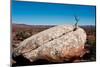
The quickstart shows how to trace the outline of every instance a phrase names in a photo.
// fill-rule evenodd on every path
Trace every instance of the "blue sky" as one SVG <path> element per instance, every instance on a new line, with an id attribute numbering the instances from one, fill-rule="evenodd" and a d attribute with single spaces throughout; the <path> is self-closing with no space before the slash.
<path id="1" fill-rule="evenodd" d="M 95 23 L 95 15 L 96 7 L 94 6 L 85 6 L 79 5 L 63 4 L 53 4 L 47 3 L 31 2 L 23 2 L 13 1 L 12 4 L 12 23 L 24 24 L 35 25 L 54 25 L 69 24 L 74 24 L 75 22 L 74 15 L 80 16 L 79 17 L 80 19 L 78 24 L 81 25 L 94 25 Z"/>

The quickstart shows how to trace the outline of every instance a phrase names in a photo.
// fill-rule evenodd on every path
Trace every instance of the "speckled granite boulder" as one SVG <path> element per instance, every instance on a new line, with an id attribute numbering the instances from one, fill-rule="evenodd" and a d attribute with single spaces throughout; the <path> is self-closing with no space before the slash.
<path id="1" fill-rule="evenodd" d="M 74 30 L 75 27 L 71 25 L 60 25 L 62 26 L 57 26 L 41 32 L 37 34 L 32 36 L 20 43 L 20 46 L 19 46 L 15 49 L 15 53 L 16 55 L 20 54 L 18 55 L 23 55 L 24 57 L 28 59 L 32 62 L 39 59 L 45 59 L 52 62 L 62 62 L 68 60 L 69 60 L 74 57 L 81 57 L 83 56 L 85 52 L 84 51 L 84 47 L 86 40 L 86 34 L 84 30 L 82 28 L 78 27 L 78 28 Z"/>

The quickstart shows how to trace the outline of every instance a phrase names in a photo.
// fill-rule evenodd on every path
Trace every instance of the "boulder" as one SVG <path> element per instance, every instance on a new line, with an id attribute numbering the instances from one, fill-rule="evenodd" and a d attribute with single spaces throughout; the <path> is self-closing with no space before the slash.
<path id="1" fill-rule="evenodd" d="M 52 62 L 61 62 L 65 61 L 70 60 L 75 57 L 81 57 L 85 54 L 84 50 L 84 46 L 86 41 L 86 33 L 82 28 L 78 27 L 77 28 L 76 30 L 75 27 L 71 25 L 59 25 L 61 26 L 56 26 L 54 27 L 41 32 L 26 39 L 22 42 L 20 44 L 15 50 L 15 52 L 14 50 L 15 55 L 23 55 L 24 57 L 28 59 L 32 62 L 39 59 L 45 59 Z"/>

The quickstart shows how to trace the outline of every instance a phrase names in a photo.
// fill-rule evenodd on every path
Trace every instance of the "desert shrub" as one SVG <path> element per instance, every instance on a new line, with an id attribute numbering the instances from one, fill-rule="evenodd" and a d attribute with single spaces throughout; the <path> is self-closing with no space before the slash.
<path id="1" fill-rule="evenodd" d="M 96 41 L 94 40 L 87 40 L 87 44 L 94 45 L 96 45 Z"/>
<path id="2" fill-rule="evenodd" d="M 31 36 L 31 34 L 29 32 L 25 31 L 20 31 L 16 33 L 16 36 L 17 40 L 21 40 L 22 41 L 27 38 Z"/>

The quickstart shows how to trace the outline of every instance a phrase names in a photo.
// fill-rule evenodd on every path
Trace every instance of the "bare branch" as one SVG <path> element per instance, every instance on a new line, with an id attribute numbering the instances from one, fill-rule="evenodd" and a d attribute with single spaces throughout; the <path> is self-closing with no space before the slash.
<path id="1" fill-rule="evenodd" d="M 76 30 L 78 26 L 79 18 L 78 16 L 74 15 L 74 17 L 76 22 L 75 23 L 75 29 L 73 30 Z"/>

